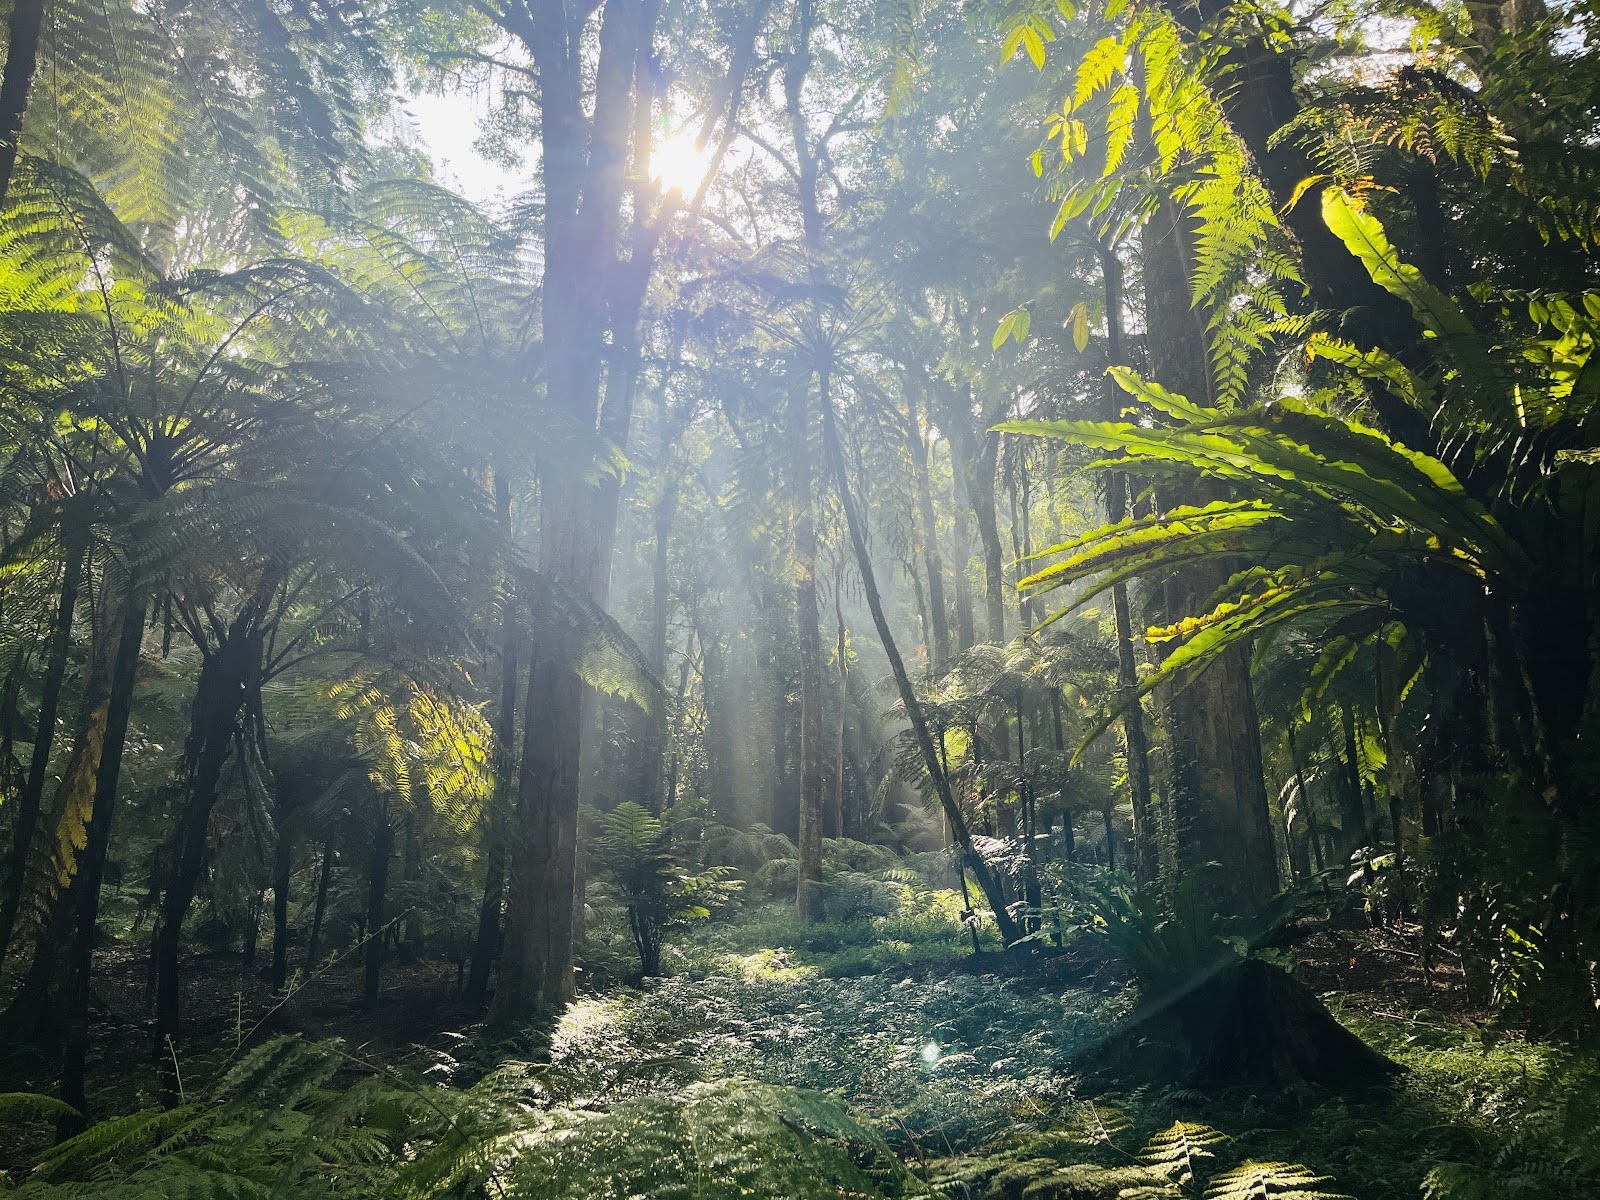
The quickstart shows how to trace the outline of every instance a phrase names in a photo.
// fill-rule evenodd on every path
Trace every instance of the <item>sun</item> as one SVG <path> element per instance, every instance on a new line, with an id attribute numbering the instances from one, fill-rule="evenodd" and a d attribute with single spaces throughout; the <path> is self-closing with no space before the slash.
<path id="1" fill-rule="evenodd" d="M 669 136 L 656 146 L 651 157 L 651 178 L 666 192 L 677 192 L 682 196 L 692 196 L 698 191 L 711 165 L 712 155 L 710 148 L 698 146 L 694 135 L 686 130 Z"/>

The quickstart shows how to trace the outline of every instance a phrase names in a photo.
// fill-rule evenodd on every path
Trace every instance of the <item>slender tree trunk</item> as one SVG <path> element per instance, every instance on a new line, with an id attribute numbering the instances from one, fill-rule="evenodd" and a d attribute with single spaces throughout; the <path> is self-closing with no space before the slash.
<path id="1" fill-rule="evenodd" d="M 821 708 L 823 700 L 820 637 L 816 592 L 817 547 L 813 504 L 808 389 L 804 385 L 794 388 L 789 401 L 790 497 L 800 675 L 800 788 L 797 843 L 799 863 L 795 913 L 798 920 L 809 921 L 821 918 L 822 837 Z M 812 274 L 816 276 L 815 256 L 822 246 L 822 222 L 818 196 L 819 165 L 811 143 L 802 94 L 811 66 L 811 36 L 815 14 L 812 0 L 797 0 L 794 49 L 785 66 L 782 79 L 796 163 L 797 190 L 805 244 L 813 259 Z M 829 365 L 815 364 L 822 405 L 828 404 Z"/>
<path id="2" fill-rule="evenodd" d="M 1055 748 L 1058 755 L 1065 756 L 1065 747 L 1060 688 L 1052 687 L 1050 696 Z M 1064 847 L 1067 862 L 1073 861 L 1076 847 L 1072 813 L 1065 805 L 1065 787 L 1062 788 L 1063 810 Z"/>
<path id="3" fill-rule="evenodd" d="M 1341 790 L 1341 840 L 1346 861 L 1368 843 L 1368 826 L 1362 796 L 1362 781 L 1359 761 L 1356 726 L 1353 710 L 1348 704 L 1341 704 L 1341 716 L 1345 747 L 1344 756 L 1344 778 Z"/>
<path id="4" fill-rule="evenodd" d="M 376 811 L 369 871 L 364 966 L 363 1008 L 372 1010 L 378 1002 L 387 939 L 386 926 L 386 891 L 395 833 L 386 797 Z"/>
<path id="5" fill-rule="evenodd" d="M 987 641 L 1002 645 L 1005 640 L 1005 610 L 1003 572 L 1003 550 L 999 533 L 994 491 L 1000 441 L 999 434 L 984 433 L 980 442 L 969 426 L 966 437 L 969 453 L 964 463 L 966 492 L 978 527 L 984 563 L 987 622 Z"/>
<path id="6" fill-rule="evenodd" d="M 1133 873 L 1140 885 L 1154 883 L 1159 873 L 1159 858 L 1151 815 L 1151 784 L 1149 766 L 1149 744 L 1142 703 L 1134 699 L 1125 710 L 1122 718 L 1134 826 Z M 1114 246 L 1101 245 L 1100 250 L 1107 319 L 1107 353 L 1110 364 L 1125 364 L 1122 327 L 1123 281 L 1122 267 Z M 1126 586 L 1120 582 L 1111 589 L 1118 656 L 1118 685 L 1123 701 L 1136 695 L 1139 684 L 1133 640 L 1131 611 Z M 1118 470 L 1107 476 L 1106 506 L 1108 523 L 1121 522 L 1127 515 L 1128 476 Z M 1104 383 L 1106 420 L 1115 420 L 1122 405 L 1122 391 L 1108 376 Z"/>
<path id="7" fill-rule="evenodd" d="M 970 505 L 966 495 L 963 470 L 957 453 L 952 446 L 951 460 L 953 529 L 955 545 L 956 653 L 967 651 L 976 641 L 974 601 L 967 571 L 971 556 L 971 543 L 968 516 Z"/>
<path id="8" fill-rule="evenodd" d="M 670 607 L 669 540 L 677 498 L 675 482 L 663 478 L 662 493 L 655 506 L 654 519 L 655 542 L 652 563 L 652 606 L 650 660 L 658 678 L 665 675 Z M 644 806 L 654 812 L 661 812 L 663 770 L 667 744 L 666 709 L 662 705 L 656 712 L 647 716 L 648 733 L 643 750 L 643 776 L 641 788 Z"/>
<path id="9" fill-rule="evenodd" d="M 828 823 L 831 836 L 841 838 L 845 836 L 844 806 L 845 776 L 845 747 L 846 715 L 849 699 L 848 692 L 847 633 L 842 612 L 843 570 L 836 573 L 834 588 L 834 603 L 837 634 L 836 639 L 836 656 L 838 667 L 838 687 L 835 750 L 835 768 L 834 791 Z"/>
<path id="10" fill-rule="evenodd" d="M 1325 866 L 1320 831 L 1311 797 L 1306 782 L 1301 754 L 1294 733 L 1292 717 L 1286 725 L 1287 743 L 1294 771 L 1297 791 L 1306 819 L 1311 854 L 1316 871 L 1321 872 Z"/>
<path id="11" fill-rule="evenodd" d="M 905 390 L 908 404 L 907 442 L 912 461 L 926 572 L 928 577 L 928 600 L 932 629 L 931 662 L 933 673 L 941 677 L 948 665 L 950 637 L 937 524 L 932 496 L 927 444 L 924 434 L 914 386 L 908 385 Z"/>
<path id="12" fill-rule="evenodd" d="M 825 453 L 831 466 L 868 605 L 926 768 L 934 782 L 950 831 L 991 907 L 1003 942 L 1008 946 L 1017 942 L 1023 933 L 1011 913 L 1000 877 L 974 848 L 964 815 L 957 804 L 941 759 L 884 612 L 861 522 L 850 492 L 848 476 L 835 425 L 830 397 L 824 390 L 822 414 Z"/>
<path id="13" fill-rule="evenodd" d="M 294 843 L 288 831 L 280 823 L 275 851 L 273 882 L 273 956 L 271 978 L 271 988 L 276 995 L 286 987 L 288 975 L 288 910 Z"/>
<path id="14" fill-rule="evenodd" d="M 18 803 L 13 830 L 13 840 L 0 893 L 0 966 L 7 958 L 24 885 L 27 863 L 38 822 L 53 743 L 87 545 L 87 526 L 79 534 L 76 521 L 70 534 L 64 540 L 65 564 L 57 610 L 46 658 L 37 728 L 28 774 Z"/>
<path id="15" fill-rule="evenodd" d="M 260 890 L 255 890 L 246 906 L 246 924 L 241 951 L 241 965 L 247 968 L 254 966 L 259 948 L 259 935 L 264 897 Z"/>
<path id="16" fill-rule="evenodd" d="M 69 968 L 64 1002 L 66 1037 L 59 1097 L 80 1115 L 60 1119 L 57 1137 L 66 1138 L 82 1130 L 86 1124 L 85 1071 L 88 1046 L 88 1011 L 92 955 L 96 934 L 100 894 L 135 687 L 147 604 L 146 598 L 131 588 L 124 600 L 124 613 L 111 675 L 103 743 L 95 776 L 94 800 L 86 845 L 78 857 L 78 870 L 72 886 L 77 922 L 68 956 Z"/>
<path id="17" fill-rule="evenodd" d="M 320 865 L 316 900 L 306 955 L 306 973 L 308 977 L 316 972 L 333 862 L 335 854 L 331 838 L 324 842 Z"/>
<path id="18" fill-rule="evenodd" d="M 416 884 L 421 878 L 421 852 L 422 836 L 419 825 L 428 809 L 425 801 L 427 794 L 425 786 L 415 784 L 414 793 L 425 803 L 414 803 L 406 815 L 403 848 L 403 880 L 408 884 Z M 415 962 L 425 953 L 425 935 L 421 912 L 413 904 L 407 910 L 402 932 L 402 962 Z"/>
<path id="19" fill-rule="evenodd" d="M 221 775 L 234 741 L 238 719 L 246 701 L 248 680 L 259 677 L 264 637 L 259 618 L 276 586 L 276 574 L 264 577 L 217 644 L 204 658 L 192 708 L 191 727 L 185 751 L 188 775 L 183 806 L 173 844 L 175 853 L 171 875 L 165 883 L 154 944 L 156 983 L 153 1059 L 160 1068 L 162 1101 L 170 1108 L 180 1102 L 176 1055 L 181 1033 L 181 999 L 179 967 L 182 928 L 203 870 L 211 813 L 216 801 Z"/>
<path id="20" fill-rule="evenodd" d="M 821 730 L 822 676 L 816 577 L 817 546 L 811 493 L 812 485 L 807 394 L 804 388 L 797 388 L 790 401 L 791 500 L 800 688 L 800 795 L 798 829 L 799 866 L 795 914 L 798 920 L 813 921 L 821 917 L 822 841 L 822 779 L 820 744 Z M 825 396 L 829 385 L 824 374 L 819 383 Z"/>
<path id="21" fill-rule="evenodd" d="M 1223 915 L 1241 915 L 1264 903 L 1278 888 L 1276 850 L 1262 769 L 1258 727 L 1246 648 L 1237 646 L 1167 700 L 1179 866 L 1184 871 L 1206 870 L 1204 886 Z M 1210 374 L 1201 315 L 1191 308 L 1185 222 L 1170 202 L 1147 225 L 1145 240 L 1146 305 L 1152 365 L 1156 379 L 1178 394 L 1210 399 Z M 1208 564 L 1187 569 L 1168 582 L 1168 613 L 1173 619 L 1210 610 L 1212 597 L 1228 578 L 1228 566 Z M 1204 503 L 1226 495 L 1219 486 L 1202 481 L 1176 500 Z"/>
<path id="22" fill-rule="evenodd" d="M 9 23 L 9 36 L 3 75 L 0 79 L 0 208 L 5 204 L 19 152 L 20 137 L 32 83 L 35 75 L 45 7 L 44 0 L 15 0 Z"/>

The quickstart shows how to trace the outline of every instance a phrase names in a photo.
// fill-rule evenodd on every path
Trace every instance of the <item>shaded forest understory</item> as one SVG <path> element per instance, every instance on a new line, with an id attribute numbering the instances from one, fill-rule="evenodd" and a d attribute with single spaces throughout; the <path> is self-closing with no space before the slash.
<path id="1" fill-rule="evenodd" d="M 1600 1178 L 1600 6 L 1584 0 L 184 0 L 8 0 L 0 84 L 0 1194 L 49 1200 L 540 1200 L 941 1197 L 945 1200 L 1593 1200 Z"/>
<path id="2" fill-rule="evenodd" d="M 1105 1044 L 1132 1007 L 1128 970 L 1090 932 L 1021 963 L 1002 954 L 990 928 L 974 955 L 955 894 L 889 881 L 845 919 L 798 925 L 782 905 L 755 905 L 740 919 L 703 928 L 668 948 L 672 976 L 640 988 L 614 983 L 583 997 L 556 1022 L 509 1033 L 475 1024 L 450 963 L 420 962 L 391 969 L 376 1008 L 360 1013 L 360 969 L 336 964 L 281 1002 L 235 952 L 198 957 L 185 966 L 190 1123 L 215 1102 L 226 1116 L 157 1147 L 171 1132 L 123 1130 L 104 1195 L 172 1195 L 212 1153 L 241 1195 L 337 1171 L 349 1195 L 407 1195 L 438 1186 L 444 1158 L 468 1180 L 489 1167 L 493 1141 L 520 1127 L 529 1145 L 558 1134 L 565 1140 L 533 1153 L 549 1176 L 531 1186 L 548 1197 L 651 1195 L 926 1195 L 965 1197 L 1104 1197 L 1185 1194 L 1163 1135 L 1183 1134 L 1198 1184 L 1217 1182 L 1242 1163 L 1256 1163 L 1275 1189 L 1221 1194 L 1394 1196 L 1592 1196 L 1600 1171 L 1592 1102 L 1598 1071 L 1591 1060 L 1516 1037 L 1485 1040 L 1486 1011 L 1469 1001 L 1460 971 L 1448 962 L 1423 970 L 1416 926 L 1336 928 L 1311 918 L 1293 946 L 1298 972 L 1356 1032 L 1402 1067 L 1394 1080 L 1345 1091 L 1155 1081 L 1103 1062 Z M 91 1054 L 90 1099 L 102 1111 L 132 1111 L 152 1101 L 144 1052 L 143 957 L 111 947 L 97 964 L 99 1017 Z M 512 1059 L 534 1060 L 539 1103 L 621 1115 L 621 1129 L 549 1126 L 503 1105 L 532 1083 L 488 1074 Z M 385 1102 L 402 1109 L 417 1162 L 359 1147 L 358 1119 L 392 1129 Z M 50 1141 L 49 1123 L 16 1115 L 3 1148 L 11 1165 L 32 1161 Z M 461 1144 L 440 1131 L 424 1097 L 437 1088 L 474 1098 L 454 1118 L 471 1123 Z M 312 1040 L 299 1064 L 261 1062 L 290 1030 Z M 268 1136 L 250 1125 L 298 1096 L 312 1123 L 276 1121 Z M 773 1135 L 788 1129 L 821 1147 L 800 1155 Z M 375 1086 L 377 1093 L 340 1114 L 340 1095 Z M 785 1158 L 798 1158 L 804 1176 L 782 1185 Z M 720 1181 L 709 1192 L 683 1189 L 706 1171 Z M 303 1093 L 307 1073 L 334 1092 Z M 229 1070 L 253 1082 L 216 1087 Z M 62 1171 L 83 1175 L 92 1155 Z M 596 970 L 613 964 L 597 944 Z"/>

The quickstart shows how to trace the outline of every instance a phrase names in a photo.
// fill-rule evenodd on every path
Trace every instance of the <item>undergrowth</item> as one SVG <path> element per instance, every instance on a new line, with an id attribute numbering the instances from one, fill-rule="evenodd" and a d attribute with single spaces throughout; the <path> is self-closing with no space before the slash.
<path id="1" fill-rule="evenodd" d="M 283 1039 L 245 1053 L 213 1087 L 173 1113 L 141 1112 L 102 1123 L 5 1183 L 3 1190 L 47 1200 L 81 1197 L 356 1197 L 501 1198 L 810 1196 L 995 1198 L 1357 1197 L 1361 1200 L 1578 1200 L 1600 1195 L 1600 1141 L 1592 1099 L 1600 1090 L 1600 1065 L 1574 1052 L 1516 1040 L 1487 1044 L 1472 1030 L 1425 1013 L 1403 1021 L 1365 1017 L 1356 1003 L 1338 1015 L 1407 1070 L 1386 1091 L 1347 1098 L 1310 1088 L 1274 1094 L 1146 1086 L 1080 1074 L 1076 1065 L 1134 1006 L 1132 991 L 1060 990 L 986 952 L 974 965 L 970 936 L 949 893 L 892 880 L 839 908 L 840 919 L 799 928 L 778 905 L 751 905 L 737 921 L 709 924 L 665 955 L 672 977 L 581 999 L 554 1027 L 503 1035 L 469 1029 L 402 1070 L 365 1062 L 336 1043 Z M 54 1118 L 51 1104 L 18 1099 L 0 1105 L 0 1121 L 20 1126 Z"/>

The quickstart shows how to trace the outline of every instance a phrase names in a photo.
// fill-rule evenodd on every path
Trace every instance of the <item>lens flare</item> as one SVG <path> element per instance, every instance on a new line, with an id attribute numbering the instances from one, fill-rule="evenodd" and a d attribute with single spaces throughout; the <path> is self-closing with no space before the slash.
<path id="1" fill-rule="evenodd" d="M 651 179 L 666 192 L 676 192 L 685 197 L 693 196 L 699 189 L 711 165 L 712 153 L 711 148 L 698 146 L 695 136 L 686 130 L 668 136 L 654 148 L 651 158 Z"/>

